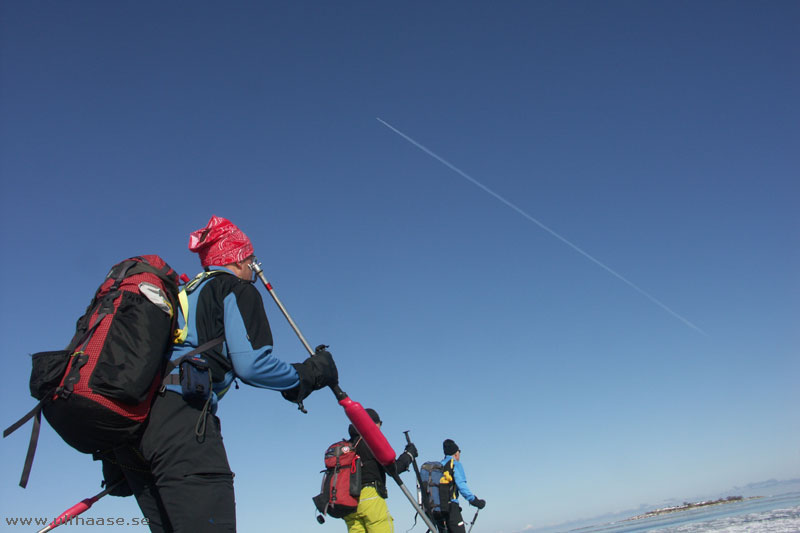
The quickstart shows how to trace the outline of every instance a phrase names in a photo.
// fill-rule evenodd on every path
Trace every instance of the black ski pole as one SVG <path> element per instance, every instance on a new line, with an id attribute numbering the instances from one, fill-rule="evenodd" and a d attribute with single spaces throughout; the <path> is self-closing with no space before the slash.
<path id="1" fill-rule="evenodd" d="M 470 524 L 470 526 L 467 532 L 468 533 L 470 533 L 471 532 L 480 510 L 481 509 L 477 509 L 475 514 Z"/>
<path id="2" fill-rule="evenodd" d="M 417 481 L 417 501 L 420 509 L 425 510 L 422 500 L 422 485 L 421 474 L 415 457 L 412 454 L 412 463 L 416 477 Z M 411 444 L 412 442 L 409 436 L 410 429 L 403 432 L 408 444 Z M 430 530 L 429 528 L 428 532 L 433 531 L 435 532 L 435 530 Z M 430 517 L 426 517 L 431 521 Z"/>
<path id="3" fill-rule="evenodd" d="M 421 491 L 422 485 L 421 474 L 415 457 L 412 456 L 412 463 L 416 477 L 417 481 L 418 497 L 418 503 L 422 504 L 421 497 Z M 403 431 L 408 444 L 412 444 L 409 434 L 410 430 Z"/>

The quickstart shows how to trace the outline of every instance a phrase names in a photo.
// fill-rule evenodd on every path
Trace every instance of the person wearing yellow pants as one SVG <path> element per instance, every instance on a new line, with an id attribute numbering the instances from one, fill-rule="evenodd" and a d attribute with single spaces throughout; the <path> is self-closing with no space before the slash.
<path id="1" fill-rule="evenodd" d="M 389 512 L 385 499 L 388 495 L 386 487 L 386 470 L 376 459 L 363 439 L 359 439 L 359 433 L 351 423 L 349 430 L 351 441 L 356 442 L 356 453 L 360 456 L 362 463 L 362 488 L 357 510 L 343 517 L 350 533 L 394 533 L 393 518 Z M 406 471 L 417 453 L 416 447 L 410 442 L 401 455 L 396 459 L 395 464 L 398 472 Z M 369 408 L 365 410 L 379 427 L 383 424 L 378 414 L 374 409 Z"/>
<path id="2" fill-rule="evenodd" d="M 393 518 L 389 512 L 388 507 L 384 498 L 380 496 L 375 486 L 370 485 L 362 488 L 360 495 L 359 503 L 356 511 L 344 517 L 345 522 L 348 528 L 348 533 L 393 533 Z"/>

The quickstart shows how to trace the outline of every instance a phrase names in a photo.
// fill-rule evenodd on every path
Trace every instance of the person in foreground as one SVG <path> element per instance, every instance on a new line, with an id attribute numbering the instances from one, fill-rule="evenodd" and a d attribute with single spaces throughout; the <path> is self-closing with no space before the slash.
<path id="1" fill-rule="evenodd" d="M 357 510 L 343 517 L 349 533 L 393 533 L 393 518 L 390 514 L 385 499 L 389 497 L 386 485 L 386 468 L 380 464 L 354 426 L 351 424 L 348 429 L 351 442 L 355 443 L 355 449 L 362 462 L 362 488 Z M 408 443 L 405 448 L 404 452 L 399 455 L 391 468 L 396 468 L 398 473 L 407 470 L 412 461 L 418 454 L 417 450 L 413 443 Z M 373 409 L 367 407 L 366 411 L 376 425 L 381 426 L 382 422 L 377 412 Z"/>
<path id="2" fill-rule="evenodd" d="M 188 317 L 185 321 L 179 312 L 178 328 L 184 328 L 185 340 L 175 347 L 170 359 L 174 360 L 211 341 L 213 345 L 198 355 L 207 362 L 208 374 L 199 374 L 211 387 L 211 394 L 199 400 L 182 395 L 178 367 L 167 378 L 161 392 L 155 399 L 139 444 L 115 449 L 112 456 L 103 458 L 104 476 L 109 486 L 124 476 L 127 484 L 111 493 L 119 496 L 133 493 L 153 532 L 236 532 L 234 484 L 220 430 L 220 421 L 215 415 L 217 403 L 225 394 L 236 378 L 251 386 L 279 391 L 286 400 L 299 403 L 312 392 L 338 383 L 338 372 L 331 354 L 322 346 L 303 363 L 289 364 L 273 355 L 273 339 L 260 293 L 254 285 L 250 265 L 255 257 L 250 239 L 236 226 L 225 218 L 212 216 L 207 225 L 190 234 L 189 249 L 198 255 L 204 271 L 186 286 L 188 299 Z"/>
<path id="3" fill-rule="evenodd" d="M 445 476 L 450 475 L 453 481 L 447 511 L 436 519 L 440 532 L 455 533 L 466 533 L 465 523 L 462 514 L 462 510 L 458 502 L 459 495 L 463 496 L 470 504 L 480 509 L 485 508 L 486 502 L 475 495 L 468 486 L 463 466 L 460 461 L 461 452 L 457 444 L 451 439 L 446 439 L 443 443 L 444 458 L 441 462 L 445 469 Z"/>

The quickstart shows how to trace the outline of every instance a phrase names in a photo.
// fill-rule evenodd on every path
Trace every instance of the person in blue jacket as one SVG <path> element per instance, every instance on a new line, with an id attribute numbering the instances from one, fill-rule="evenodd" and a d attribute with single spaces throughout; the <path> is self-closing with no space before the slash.
<path id="1" fill-rule="evenodd" d="M 300 404 L 312 392 L 338 383 L 338 373 L 332 355 L 322 346 L 302 363 L 289 364 L 273 355 L 273 339 L 260 294 L 253 282 L 253 273 L 249 265 L 254 261 L 253 247 L 248 237 L 226 218 L 213 216 L 206 226 L 190 234 L 189 249 L 198 254 L 204 271 L 185 287 L 188 307 L 185 320 L 179 311 L 177 327 L 184 333 L 169 358 L 173 361 L 199 347 L 204 365 L 183 368 L 183 372 L 198 371 L 197 384 L 210 384 L 211 392 L 197 398 L 181 389 L 180 366 L 167 376 L 161 392 L 156 397 L 138 445 L 115 448 L 111 457 L 102 457 L 105 481 L 111 486 L 123 476 L 127 483 L 110 494 L 123 496 L 134 494 L 152 532 L 236 532 L 234 485 L 216 413 L 216 405 L 236 379 L 255 387 L 279 391 L 286 400 Z"/>
<path id="2" fill-rule="evenodd" d="M 459 495 L 463 496 L 470 504 L 480 509 L 485 508 L 486 502 L 475 495 L 468 486 L 464 469 L 460 461 L 461 452 L 457 444 L 451 439 L 446 439 L 443 443 L 444 458 L 441 462 L 444 467 L 445 472 L 443 479 L 450 475 L 453 487 L 451 491 L 451 496 L 446 513 L 439 519 L 437 525 L 441 532 L 456 533 L 466 533 L 465 523 L 462 514 L 462 510 L 458 502 Z"/>

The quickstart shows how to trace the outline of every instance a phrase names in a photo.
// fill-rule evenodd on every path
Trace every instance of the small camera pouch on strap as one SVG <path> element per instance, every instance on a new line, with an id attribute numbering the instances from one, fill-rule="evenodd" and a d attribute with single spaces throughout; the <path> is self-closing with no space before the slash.
<path id="1" fill-rule="evenodd" d="M 201 404 L 206 402 L 210 396 L 212 391 L 212 378 L 208 363 L 206 360 L 198 356 L 195 356 L 184 359 L 180 364 L 179 373 L 183 399 L 190 403 L 196 403 Z"/>
<path id="2" fill-rule="evenodd" d="M 192 402 L 196 401 L 205 402 L 211 397 L 212 389 L 212 378 L 207 359 L 202 357 L 202 353 L 223 342 L 225 337 L 220 337 L 205 343 L 186 354 L 169 362 L 165 371 L 165 377 L 162 383 L 162 392 L 167 385 L 181 385 L 182 395 L 186 400 Z M 176 367 L 179 367 L 179 375 L 171 374 Z"/>
<path id="3" fill-rule="evenodd" d="M 182 396 L 187 403 L 198 406 L 202 405 L 202 409 L 195 428 L 195 435 L 200 440 L 204 439 L 205 431 L 206 416 L 209 412 L 212 396 L 212 376 L 207 360 L 201 357 L 202 352 L 210 349 L 224 341 L 224 337 L 220 337 L 205 343 L 186 354 L 169 362 L 166 369 L 166 375 L 163 381 L 161 390 L 163 392 L 167 385 L 177 385 L 174 379 L 176 375 L 171 373 L 175 368 L 179 367 L 178 381 L 181 386 Z"/>

